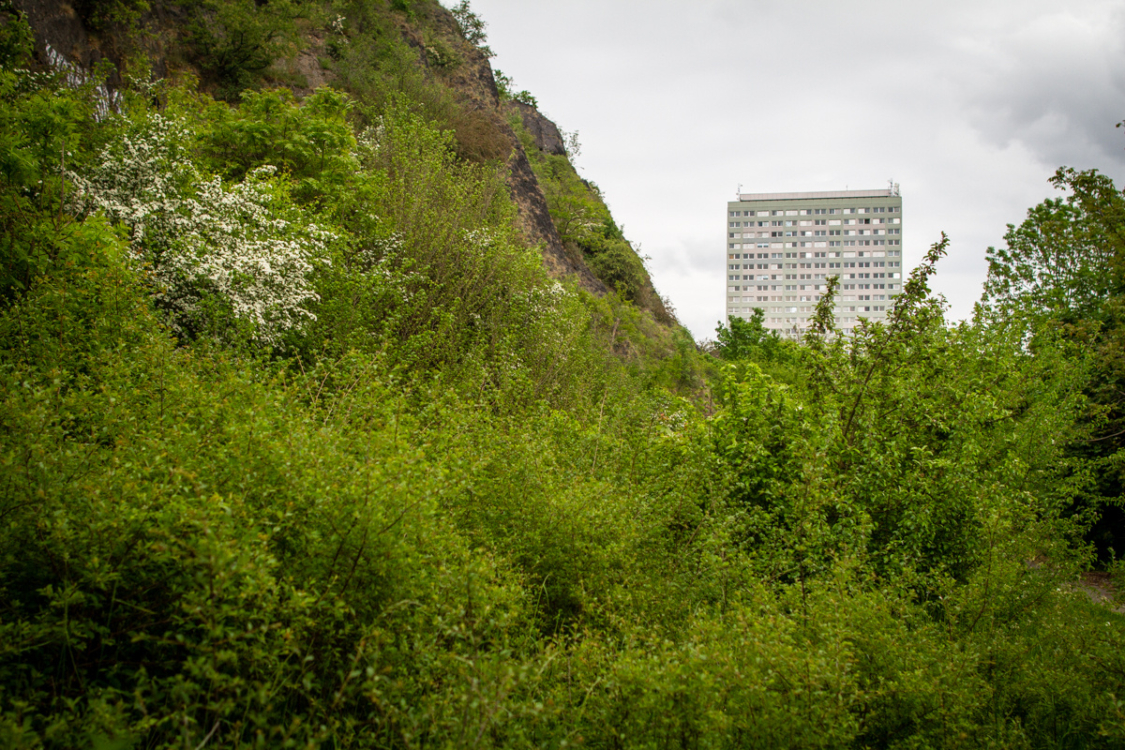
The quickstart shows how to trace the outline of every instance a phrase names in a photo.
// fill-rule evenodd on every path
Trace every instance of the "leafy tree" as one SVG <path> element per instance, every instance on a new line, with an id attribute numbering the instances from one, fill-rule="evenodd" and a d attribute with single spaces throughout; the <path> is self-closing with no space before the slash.
<path id="1" fill-rule="evenodd" d="M 1096 543 L 1100 555 L 1106 563 L 1125 546 L 1125 512 L 1122 508 L 1125 482 L 1125 403 L 1120 396 L 1125 385 L 1125 239 L 1125 198 L 1108 177 L 1097 172 L 1060 168 L 1052 179 L 1053 185 L 1070 193 L 1065 199 L 1049 200 L 1031 210 L 1020 228 L 1009 227 L 1007 249 L 989 250 L 990 270 L 980 313 L 986 318 L 1003 321 L 996 324 L 1022 326 L 1031 344 L 1062 334 L 1079 344 L 1091 359 L 1087 389 L 1091 401 L 1085 420 L 1090 429 L 1089 438 L 1071 449 L 1094 469 L 1096 482 L 1071 509 L 1078 515 L 1093 514 L 1095 521 L 1087 537 Z"/>
<path id="2" fill-rule="evenodd" d="M 337 196 L 355 170 L 353 151 L 357 140 L 348 119 L 354 102 L 345 94 L 323 86 L 300 102 L 286 89 L 243 92 L 240 107 L 207 107 L 210 127 L 201 134 L 201 145 L 210 167 L 227 179 L 240 180 L 251 170 L 268 165 L 278 168 L 294 181 L 294 196 L 303 203 L 323 202 L 328 195 Z"/>
<path id="3" fill-rule="evenodd" d="M 486 44 L 487 36 L 485 31 L 487 24 L 480 16 L 471 10 L 469 0 L 463 0 L 454 6 L 450 10 L 464 39 L 472 45 L 483 51 L 488 58 L 495 55 Z"/>
<path id="4" fill-rule="evenodd" d="M 0 302 L 9 301 L 25 292 L 57 262 L 66 262 L 70 246 L 64 235 L 71 222 L 64 206 L 73 187 L 67 175 L 90 158 L 90 152 L 104 142 L 111 128 L 97 122 L 95 83 L 90 79 L 77 86 L 64 85 L 64 76 L 57 74 L 30 75 L 25 66 L 30 61 L 32 36 L 25 17 L 13 11 L 0 26 L 0 53 L 6 58 L 0 68 Z"/>
<path id="5" fill-rule="evenodd" d="M 764 324 L 764 309 L 755 308 L 749 321 L 736 315 L 728 318 L 729 327 L 719 323 L 716 335 L 716 352 L 720 358 L 729 361 L 748 359 L 773 359 L 782 343 L 780 337 L 775 331 L 767 329 Z"/>
<path id="6" fill-rule="evenodd" d="M 9 1 L 0 5 L 0 11 L 6 15 L 4 21 L 0 27 L 0 70 L 10 71 L 14 69 L 26 66 L 32 53 L 34 42 L 34 34 L 23 13 L 15 9 Z"/>
<path id="7" fill-rule="evenodd" d="M 126 27 L 137 24 L 143 13 L 150 11 L 150 3 L 146 0 L 80 0 L 75 5 L 78 12 L 89 23 L 90 27 L 97 31 L 105 31 L 112 25 L 121 25 Z"/>
<path id="8" fill-rule="evenodd" d="M 497 69 L 492 73 L 497 86 L 499 96 L 501 100 L 510 100 L 525 104 L 534 107 L 538 107 L 538 103 L 535 97 L 527 90 L 516 90 L 513 79 Z"/>
<path id="9" fill-rule="evenodd" d="M 562 241 L 588 245 L 590 253 L 596 255 L 603 246 L 598 244 L 598 239 L 611 240 L 623 239 L 617 231 L 607 229 L 608 212 L 598 193 L 580 178 L 565 156 L 545 154 L 535 160 L 536 173 L 540 177 L 549 211 Z"/>
<path id="10" fill-rule="evenodd" d="M 1019 335 L 995 336 L 973 327 L 945 328 L 940 301 L 929 295 L 928 281 L 945 249 L 945 241 L 936 244 L 906 283 L 886 322 L 860 326 L 847 339 L 831 330 L 833 286 L 822 299 L 802 354 L 791 366 L 802 374 L 791 383 L 778 382 L 753 364 L 731 366 L 721 387 L 723 409 L 716 421 L 715 448 L 732 473 L 732 502 L 745 510 L 745 539 L 769 552 L 759 557 L 770 574 L 806 577 L 829 568 L 828 560 L 854 554 L 880 573 L 896 577 L 920 575 L 932 583 L 949 574 L 964 582 L 981 564 L 982 531 L 1000 490 L 1012 506 L 1005 511 L 1014 522 L 1004 533 L 1032 538 L 1030 523 L 1035 518 L 1051 519 L 1039 533 L 1050 539 L 1060 512 L 1080 487 L 1059 488 L 1055 483 L 1074 469 L 1062 450 L 1082 434 L 1073 424 L 1085 403 L 1081 390 L 1084 368 L 1060 366 L 1067 349 L 1044 345 L 1037 358 L 1024 353 Z M 1027 465 L 1051 480 L 1028 486 L 1024 472 Z M 748 338 L 764 334 L 751 323 L 742 327 Z"/>
<path id="11" fill-rule="evenodd" d="M 235 100 L 243 89 L 256 87 L 267 69 L 277 60 L 295 54 L 301 41 L 296 21 L 309 13 L 304 0 L 270 0 L 264 3 L 253 0 L 190 0 L 190 19 L 186 28 L 187 45 L 193 59 L 208 80 L 216 85 L 218 98 Z"/>
<path id="12" fill-rule="evenodd" d="M 1027 219 L 1018 227 L 1010 224 L 1005 235 L 1006 248 L 988 248 L 989 274 L 985 285 L 983 301 L 986 306 L 1015 307 L 1038 317 L 1065 316 L 1077 319 L 1095 315 L 1110 289 L 1111 279 L 1107 271 L 1111 252 L 1096 220 L 1091 220 L 1078 197 L 1072 194 L 1065 199 L 1048 200 L 1029 210 Z"/>

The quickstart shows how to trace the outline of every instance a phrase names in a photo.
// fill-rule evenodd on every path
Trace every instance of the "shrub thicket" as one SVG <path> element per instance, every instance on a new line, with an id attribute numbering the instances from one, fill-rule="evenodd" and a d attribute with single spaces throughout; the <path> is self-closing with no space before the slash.
<path id="1" fill-rule="evenodd" d="M 1097 436 L 1098 379 L 1110 365 L 1068 328 L 1007 308 L 949 328 L 927 286 L 943 244 L 917 269 L 885 324 L 864 324 L 849 338 L 833 331 L 828 300 L 803 343 L 783 342 L 740 320 L 720 330 L 721 362 L 704 362 L 689 336 L 657 331 L 626 290 L 597 299 L 545 274 L 536 249 L 523 246 L 497 165 L 466 158 L 414 86 L 348 66 L 382 94 L 365 100 L 324 89 L 300 102 L 282 90 L 249 94 L 234 108 L 187 89 L 172 89 L 157 112 L 148 94 L 126 94 L 121 113 L 99 120 L 94 91 L 25 72 L 27 29 L 9 22 L 0 42 L 0 270 L 0 743 L 10 748 L 157 747 L 1120 747 L 1125 741 L 1123 619 L 1074 586 L 1088 553 L 1081 539 L 1099 469 L 1076 449 Z M 623 240 L 601 202 L 584 238 L 596 260 Z M 375 3 L 356 22 L 392 23 Z"/>

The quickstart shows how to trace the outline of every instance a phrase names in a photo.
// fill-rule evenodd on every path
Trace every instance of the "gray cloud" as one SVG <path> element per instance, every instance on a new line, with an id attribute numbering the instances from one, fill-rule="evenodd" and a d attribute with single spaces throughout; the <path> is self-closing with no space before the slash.
<path id="1" fill-rule="evenodd" d="M 1125 52 L 1125 13 L 1119 5 L 1095 4 L 1079 15 L 1071 8 L 1057 8 L 1041 16 L 1018 20 L 1013 26 L 985 40 L 966 40 L 961 43 L 966 64 L 957 77 L 966 94 L 967 114 L 988 140 L 1001 146 L 1017 140 L 1027 145 L 1046 165 L 1068 164 L 1081 168 L 1098 167 L 1120 173 L 1125 165 L 1125 138 L 1112 126 L 1125 118 L 1125 71 L 1121 65 Z"/>

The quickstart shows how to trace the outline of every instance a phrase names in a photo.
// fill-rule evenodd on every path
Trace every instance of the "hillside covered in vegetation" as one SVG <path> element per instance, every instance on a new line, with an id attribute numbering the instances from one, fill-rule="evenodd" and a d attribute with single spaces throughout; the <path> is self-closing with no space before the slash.
<path id="1" fill-rule="evenodd" d="M 767 748 L 1125 747 L 1125 620 L 1082 582 L 1089 569 L 1113 575 L 1122 539 L 1125 199 L 1102 175 L 1059 170 L 1065 198 L 1038 205 L 990 256 L 990 279 L 973 321 L 948 326 L 928 284 L 946 248 L 942 237 L 911 275 L 885 324 L 861 325 L 847 338 L 833 328 L 831 290 L 801 343 L 775 338 L 757 320 L 729 320 L 705 350 L 678 324 L 595 187 L 573 171 L 573 140 L 539 113 L 533 96 L 490 68 L 484 23 L 465 2 L 449 10 L 430 0 L 52 0 L 0 6 L 0 746 L 14 748 L 422 747 Z"/>

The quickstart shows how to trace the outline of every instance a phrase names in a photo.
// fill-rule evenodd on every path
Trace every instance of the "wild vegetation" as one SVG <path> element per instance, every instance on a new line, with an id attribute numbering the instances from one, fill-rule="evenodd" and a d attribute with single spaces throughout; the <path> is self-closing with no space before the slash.
<path id="1" fill-rule="evenodd" d="M 610 288 L 601 295 L 547 272 L 506 182 L 513 143 L 489 116 L 457 96 L 447 79 L 485 44 L 484 27 L 465 2 L 451 15 L 429 2 L 354 0 L 318 6 L 185 3 L 184 59 L 197 48 L 253 46 L 200 76 L 155 81 L 127 69 L 120 100 L 107 110 L 98 81 L 33 68 L 31 28 L 9 7 L 0 34 L 0 746 L 21 748 L 391 747 L 897 747 L 1111 748 L 1125 746 L 1125 619 L 1084 592 L 1078 575 L 1095 564 L 1116 571 L 1122 456 L 1120 391 L 1125 199 L 1103 175 L 1060 170 L 1067 198 L 1042 204 L 993 251 L 985 296 L 972 321 L 949 325 L 928 286 L 946 247 L 941 238 L 912 274 L 888 319 L 839 336 L 827 297 L 801 343 L 775 338 L 755 319 L 721 324 L 712 352 L 701 351 L 671 319 L 594 186 L 580 180 L 565 156 L 540 153 L 513 119 L 558 231 Z M 318 29 L 337 85 L 299 97 L 277 84 L 279 55 Z M 96 4 L 101 19 L 150 12 L 144 3 Z"/>

